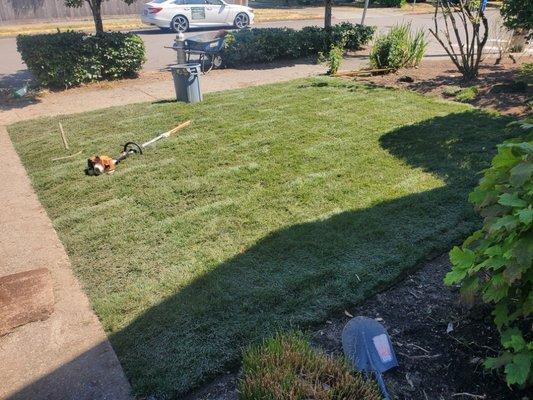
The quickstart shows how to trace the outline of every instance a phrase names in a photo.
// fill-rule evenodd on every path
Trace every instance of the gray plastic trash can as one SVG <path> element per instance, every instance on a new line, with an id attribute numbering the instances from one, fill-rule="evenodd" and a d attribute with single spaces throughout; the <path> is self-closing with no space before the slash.
<path id="1" fill-rule="evenodd" d="M 194 103 L 202 101 L 202 95 L 200 86 L 199 77 L 201 71 L 200 64 L 178 64 L 170 67 L 173 77 L 177 101 L 182 101 L 190 103 Z"/>

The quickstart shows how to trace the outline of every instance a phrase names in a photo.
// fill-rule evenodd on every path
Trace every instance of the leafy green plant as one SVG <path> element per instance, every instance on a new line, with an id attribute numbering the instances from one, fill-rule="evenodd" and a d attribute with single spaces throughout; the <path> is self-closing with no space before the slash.
<path id="1" fill-rule="evenodd" d="M 317 56 L 320 52 L 328 54 L 332 47 L 341 43 L 344 50 L 357 50 L 370 41 L 374 32 L 374 27 L 363 26 L 346 23 L 341 23 L 328 30 L 317 27 L 306 27 L 299 31 L 287 28 L 260 28 L 248 29 L 230 33 L 226 37 L 222 58 L 226 66 L 238 66 L 253 63 L 270 62 L 281 59 L 292 59 L 307 56 Z"/>
<path id="2" fill-rule="evenodd" d="M 309 399 L 320 399 L 325 400 L 342 399 L 379 400 L 381 397 L 374 383 L 370 381 L 365 381 L 360 374 L 353 373 L 347 362 L 316 351 L 311 346 L 301 332 L 291 332 L 266 340 L 263 344 L 249 348 L 244 354 L 243 361 L 243 376 L 239 383 L 239 400 L 276 399 L 292 400 Z"/>
<path id="3" fill-rule="evenodd" d="M 328 68 L 327 75 L 335 75 L 338 71 L 340 67 L 343 58 L 344 50 L 342 43 L 341 45 L 334 45 L 326 56 L 324 53 L 319 53 L 319 61 L 327 64 Z"/>
<path id="4" fill-rule="evenodd" d="M 460 102 L 467 103 L 475 100 L 479 91 L 477 87 L 478 86 L 468 86 L 470 87 L 463 88 L 456 92 L 454 96 L 455 100 Z"/>
<path id="5" fill-rule="evenodd" d="M 403 24 L 392 27 L 388 33 L 378 36 L 370 53 L 370 63 L 373 68 L 396 70 L 403 67 L 413 67 L 419 65 L 427 49 L 427 41 L 425 37 L 425 33 L 421 30 L 414 32 L 412 30 L 410 24 Z"/>
<path id="6" fill-rule="evenodd" d="M 385 7 L 398 7 L 400 8 L 406 5 L 407 4 L 407 0 L 377 0 L 375 3 Z"/>
<path id="7" fill-rule="evenodd" d="M 533 2 L 530 0 L 504 0 L 500 11 L 504 19 L 506 26 L 512 29 L 519 29 L 524 30 L 524 33 L 533 30 Z"/>
<path id="8" fill-rule="evenodd" d="M 106 79 L 116 79 L 133 76 L 140 70 L 145 60 L 145 48 L 142 39 L 137 35 L 129 33 L 113 32 L 90 35 L 80 32 L 67 31 L 52 34 L 32 35 L 17 35 L 17 48 L 29 69 L 42 86 L 54 88 L 67 88 L 88 82 Z"/>
<path id="9" fill-rule="evenodd" d="M 520 69 L 518 73 L 518 80 L 527 84 L 528 85 L 533 85 L 533 63 L 524 63 L 520 68 Z"/>
<path id="10" fill-rule="evenodd" d="M 503 367 L 508 384 L 527 385 L 533 383 L 533 346 L 530 317 L 533 310 L 533 230 L 533 142 L 531 136 L 525 141 L 508 141 L 498 147 L 498 153 L 492 161 L 491 167 L 486 170 L 477 188 L 471 193 L 469 198 L 484 219 L 482 228 L 467 238 L 461 247 L 454 247 L 449 254 L 453 265 L 452 270 L 445 276 L 445 284 L 461 284 L 461 295 L 471 302 L 478 296 L 486 303 L 493 305 L 494 321 L 501 335 L 502 354 L 496 358 L 488 358 L 485 363 L 486 368 L 498 368 Z M 531 121 L 523 121 L 522 126 L 527 129 L 533 128 Z"/>
<path id="11" fill-rule="evenodd" d="M 461 91 L 461 87 L 459 86 L 453 85 L 449 85 L 444 88 L 442 93 L 443 93 L 444 96 L 451 97 L 455 96 L 457 93 Z"/>

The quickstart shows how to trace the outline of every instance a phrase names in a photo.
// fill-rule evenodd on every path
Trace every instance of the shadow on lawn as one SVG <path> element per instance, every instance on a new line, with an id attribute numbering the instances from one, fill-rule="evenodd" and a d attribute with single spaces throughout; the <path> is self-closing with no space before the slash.
<path id="1" fill-rule="evenodd" d="M 365 209 L 341 212 L 324 219 L 296 225 L 273 232 L 254 245 L 224 262 L 171 297 L 149 309 L 121 331 L 111 334 L 110 339 L 136 392 L 140 394 L 163 394 L 178 396 L 214 376 L 237 366 L 241 347 L 277 331 L 300 325 L 309 327 L 324 320 L 332 313 L 361 300 L 378 290 L 390 285 L 413 269 L 423 259 L 443 252 L 477 226 L 478 221 L 465 198 L 478 179 L 477 173 L 488 166 L 496 145 L 511 135 L 504 129 L 507 119 L 472 110 L 433 119 L 394 130 L 381 137 L 380 145 L 392 155 L 403 160 L 414 168 L 421 168 L 440 177 L 444 183 L 443 187 L 375 204 Z"/>

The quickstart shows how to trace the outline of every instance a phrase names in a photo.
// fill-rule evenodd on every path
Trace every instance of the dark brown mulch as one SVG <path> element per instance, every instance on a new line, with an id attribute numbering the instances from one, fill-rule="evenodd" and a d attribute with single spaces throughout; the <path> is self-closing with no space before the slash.
<path id="1" fill-rule="evenodd" d="M 350 318 L 347 314 L 355 316 L 360 315 L 375 318 L 386 326 L 393 341 L 400 366 L 384 374 L 387 384 L 395 399 L 402 400 L 441 400 L 464 399 L 509 400 L 528 399 L 524 391 L 510 390 L 498 374 L 486 371 L 481 364 L 485 357 L 497 355 L 498 337 L 489 309 L 479 306 L 469 309 L 458 302 L 458 290 L 445 287 L 442 279 L 450 267 L 446 254 L 424 264 L 422 268 L 398 284 L 351 309 L 337 319 L 332 319 L 311 334 L 316 347 L 331 354 L 342 355 L 341 333 L 344 326 Z M 209 400 L 237 399 L 236 384 L 238 373 L 228 373 L 187 398 L 189 400 Z"/>
<path id="2" fill-rule="evenodd" d="M 443 277 L 450 268 L 447 256 L 441 256 L 425 264 L 423 268 L 389 290 L 377 295 L 355 308 L 348 310 L 350 314 L 376 318 L 386 326 L 394 344 L 400 367 L 386 373 L 387 384 L 397 399 L 424 399 L 428 400 L 482 398 L 493 400 L 506 399 L 521 399 L 525 396 L 524 392 L 510 390 L 496 373 L 487 372 L 482 365 L 483 358 L 496 355 L 499 344 L 498 334 L 493 324 L 489 309 L 481 306 L 468 309 L 458 301 L 458 291 L 448 289 L 443 283 Z M 340 332 L 349 318 L 343 319 L 329 323 L 314 335 L 317 344 L 331 353 L 341 353 Z"/>
<path id="3" fill-rule="evenodd" d="M 443 91 L 450 86 L 466 87 L 476 85 L 479 90 L 477 98 L 471 104 L 480 107 L 494 110 L 503 114 L 521 117 L 531 113 L 531 106 L 527 104 L 533 98 L 533 88 L 530 84 L 528 89 L 517 82 L 517 75 L 520 65 L 527 62 L 533 62 L 533 57 L 522 56 L 515 64 L 510 59 L 504 58 L 501 64 L 495 66 L 493 58 L 488 59 L 481 65 L 478 79 L 466 83 L 450 60 L 432 60 L 424 59 L 419 68 L 403 69 L 395 73 L 390 74 L 356 78 L 357 81 L 373 83 L 379 85 L 403 88 L 416 91 L 425 94 L 435 95 L 445 98 Z"/>

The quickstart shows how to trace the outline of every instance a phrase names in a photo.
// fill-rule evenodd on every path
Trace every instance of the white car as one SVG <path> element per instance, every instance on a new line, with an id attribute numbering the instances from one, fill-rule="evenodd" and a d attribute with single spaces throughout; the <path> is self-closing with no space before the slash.
<path id="1" fill-rule="evenodd" d="M 242 5 L 229 4 L 222 0 L 153 0 L 145 5 L 141 15 L 142 22 L 148 24 L 157 26 L 162 29 L 170 29 L 176 32 L 184 32 L 194 27 L 234 26 L 239 29 L 245 28 L 253 23 L 254 17 L 253 9 Z"/>

